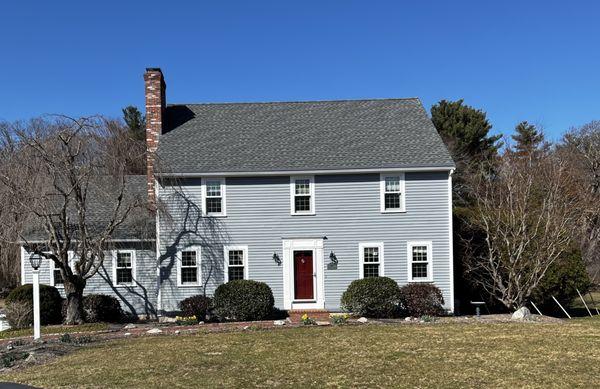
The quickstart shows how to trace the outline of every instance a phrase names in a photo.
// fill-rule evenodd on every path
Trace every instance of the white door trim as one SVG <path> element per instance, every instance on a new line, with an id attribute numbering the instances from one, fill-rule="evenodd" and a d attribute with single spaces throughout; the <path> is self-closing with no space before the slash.
<path id="1" fill-rule="evenodd" d="M 283 281 L 284 303 L 284 309 L 324 309 L 325 304 L 324 285 L 324 267 L 323 238 L 318 239 L 283 239 Z M 308 302 L 294 301 L 293 258 L 293 252 L 297 250 L 313 250 L 314 271 L 313 280 L 315 287 L 315 300 Z"/>

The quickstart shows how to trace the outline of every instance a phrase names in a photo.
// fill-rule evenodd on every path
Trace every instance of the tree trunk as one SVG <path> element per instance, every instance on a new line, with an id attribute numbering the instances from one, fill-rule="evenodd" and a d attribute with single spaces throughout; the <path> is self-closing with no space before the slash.
<path id="1" fill-rule="evenodd" d="M 72 279 L 67 278 L 64 282 L 64 290 L 66 295 L 67 305 L 67 311 L 64 323 L 68 325 L 84 324 L 83 307 L 82 301 L 83 297 L 83 292 L 85 285 L 85 280 L 82 280 L 77 277 L 72 277 Z"/>

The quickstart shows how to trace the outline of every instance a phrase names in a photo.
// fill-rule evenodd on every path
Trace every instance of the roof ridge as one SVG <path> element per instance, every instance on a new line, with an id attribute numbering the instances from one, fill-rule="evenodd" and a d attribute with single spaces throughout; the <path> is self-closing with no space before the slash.
<path id="1" fill-rule="evenodd" d="M 402 98 L 381 98 L 359 99 L 346 99 L 312 100 L 281 101 L 266 101 L 244 102 L 216 102 L 194 103 L 171 103 L 166 106 L 196 106 L 219 105 L 239 105 L 262 104 L 266 105 L 271 104 L 299 104 L 322 103 L 332 103 L 355 102 L 389 101 L 406 101 L 411 100 L 420 101 L 420 97 L 406 97 Z"/>

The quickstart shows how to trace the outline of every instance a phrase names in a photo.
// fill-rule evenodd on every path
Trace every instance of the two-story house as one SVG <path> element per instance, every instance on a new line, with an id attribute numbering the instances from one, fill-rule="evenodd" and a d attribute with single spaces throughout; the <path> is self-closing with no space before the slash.
<path id="1" fill-rule="evenodd" d="M 220 283 L 242 278 L 263 281 L 272 288 L 277 308 L 289 310 L 319 309 L 339 311 L 341 295 L 352 281 L 363 277 L 388 276 L 401 285 L 412 282 L 432 282 L 442 290 L 448 311 L 454 311 L 452 236 L 452 181 L 453 161 L 419 100 L 415 98 L 399 99 L 250 103 L 193 104 L 166 104 L 166 85 L 161 69 L 151 68 L 145 72 L 148 162 L 147 190 L 150 201 L 156 208 L 155 259 L 145 250 L 140 256 L 134 247 L 123 247 L 123 253 L 131 253 L 126 264 L 134 270 L 126 292 L 114 294 L 128 301 L 124 307 L 152 307 L 158 312 L 175 312 L 181 299 L 200 293 L 212 294 Z M 118 264 L 116 251 L 114 260 L 106 274 L 113 274 Z M 119 283 L 109 278 L 105 283 Z"/>

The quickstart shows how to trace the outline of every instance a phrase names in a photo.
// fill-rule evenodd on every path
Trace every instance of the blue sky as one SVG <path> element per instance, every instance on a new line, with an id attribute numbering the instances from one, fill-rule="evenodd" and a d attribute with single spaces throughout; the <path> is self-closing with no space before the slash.
<path id="1" fill-rule="evenodd" d="M 439 100 L 464 98 L 466 103 L 487 111 L 495 132 L 509 133 L 518 121 L 527 120 L 544 126 L 550 138 L 556 138 L 567 128 L 600 118 L 600 69 L 599 30 L 600 2 L 528 1 L 295 1 L 210 1 L 201 2 L 65 1 L 49 2 L 21 0 L 3 3 L 0 27 L 0 120 L 17 120 L 48 113 L 119 116 L 123 105 L 143 106 L 143 72 L 146 67 L 161 66 L 167 79 L 167 100 L 172 103 L 199 102 L 270 101 L 406 97 L 419 96 L 427 108 Z"/>

